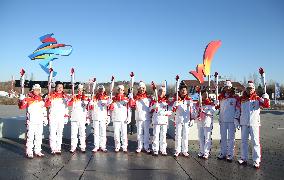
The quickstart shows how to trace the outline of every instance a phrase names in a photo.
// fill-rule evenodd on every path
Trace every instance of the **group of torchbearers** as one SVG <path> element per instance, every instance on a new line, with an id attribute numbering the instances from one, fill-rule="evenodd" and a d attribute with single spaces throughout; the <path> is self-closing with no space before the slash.
<path id="1" fill-rule="evenodd" d="M 83 85 L 79 84 L 77 94 L 67 95 L 64 91 L 62 83 L 57 83 L 54 91 L 49 93 L 44 99 L 41 95 L 41 89 L 40 85 L 36 84 L 32 87 L 32 91 L 25 95 L 21 94 L 19 98 L 19 105 L 20 109 L 27 109 L 27 115 L 26 154 L 29 159 L 35 156 L 41 157 L 45 155 L 41 151 L 43 126 L 49 125 L 49 138 L 51 154 L 60 154 L 62 142 L 64 125 L 71 121 L 71 144 L 70 153 L 76 153 L 79 138 L 79 145 L 81 152 L 86 152 L 86 125 L 92 124 L 94 131 L 94 143 L 93 154 L 99 151 L 107 152 L 107 148 L 106 144 L 107 140 L 106 129 L 110 122 L 112 122 L 114 131 L 115 152 L 124 151 L 126 154 L 128 150 L 127 126 L 131 121 L 133 110 L 134 112 L 137 130 L 137 153 L 143 152 L 150 153 L 157 157 L 160 152 L 162 156 L 167 156 L 167 144 L 166 137 L 168 126 L 170 120 L 174 121 L 175 131 L 175 157 L 182 156 L 189 157 L 188 146 L 190 132 L 190 127 L 197 123 L 199 142 L 199 150 L 198 157 L 206 159 L 209 159 L 212 142 L 211 137 L 213 126 L 213 119 L 215 111 L 219 108 L 219 120 L 221 140 L 220 143 L 220 152 L 218 159 L 224 159 L 230 162 L 234 160 L 235 136 L 236 129 L 241 129 L 241 158 L 237 161 L 242 165 L 246 165 L 248 160 L 248 138 L 250 134 L 253 147 L 252 159 L 254 168 L 259 168 L 261 160 L 260 131 L 260 111 L 261 107 L 266 108 L 270 106 L 269 96 L 265 93 L 260 97 L 256 94 L 254 82 L 250 81 L 246 84 L 246 89 L 240 97 L 236 94 L 230 80 L 226 80 L 223 88 L 215 101 L 208 97 L 209 89 L 200 90 L 200 95 L 199 100 L 195 101 L 189 96 L 187 85 L 182 81 L 177 85 L 176 96 L 171 98 L 167 97 L 166 92 L 166 87 L 162 86 L 158 88 L 153 83 L 154 96 L 147 94 L 146 89 L 146 84 L 141 80 L 137 87 L 137 92 L 134 96 L 133 89 L 133 82 L 130 91 L 126 96 L 124 85 L 117 85 L 116 92 L 113 97 L 114 82 L 112 78 L 110 94 L 108 97 L 104 86 L 100 85 L 95 88 L 98 90 L 89 97 L 84 94 Z M 153 129 L 153 135 L 152 142 L 149 131 L 152 125 Z M 149 148 L 152 143 L 152 149 Z"/>

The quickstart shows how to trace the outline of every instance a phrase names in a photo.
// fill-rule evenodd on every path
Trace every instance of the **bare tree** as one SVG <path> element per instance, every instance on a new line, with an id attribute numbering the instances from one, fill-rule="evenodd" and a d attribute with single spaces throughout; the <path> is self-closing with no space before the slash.
<path id="1" fill-rule="evenodd" d="M 252 76 L 253 81 L 257 87 L 259 85 L 259 81 L 260 77 L 259 76 L 255 71 Z"/>
<path id="2" fill-rule="evenodd" d="M 247 82 L 247 80 L 246 76 L 244 76 L 243 80 L 243 84 L 244 86 Z"/>

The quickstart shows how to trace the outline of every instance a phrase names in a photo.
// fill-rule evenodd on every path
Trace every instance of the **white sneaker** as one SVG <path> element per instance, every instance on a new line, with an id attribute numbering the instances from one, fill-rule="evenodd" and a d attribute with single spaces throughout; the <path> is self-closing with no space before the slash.
<path id="1" fill-rule="evenodd" d="M 240 165 L 247 165 L 247 161 L 243 160 L 244 159 L 239 159 L 238 162 Z"/>
<path id="2" fill-rule="evenodd" d="M 115 148 L 115 152 L 119 152 L 120 148 Z"/>
<path id="3" fill-rule="evenodd" d="M 204 154 L 200 152 L 197 154 L 198 158 L 202 158 L 204 155 Z"/>
<path id="4" fill-rule="evenodd" d="M 190 156 L 189 155 L 189 153 L 187 152 L 183 152 L 183 155 L 186 157 Z"/>
<path id="5" fill-rule="evenodd" d="M 149 149 L 144 150 L 147 152 L 145 153 L 149 153 L 147 154 L 151 153 L 151 150 Z"/>
<path id="6" fill-rule="evenodd" d="M 54 151 L 53 149 L 51 152 L 52 155 L 55 155 L 56 153 L 55 149 Z"/>
<path id="7" fill-rule="evenodd" d="M 164 156 L 167 156 L 167 152 L 165 151 L 164 151 L 160 153 Z"/>
<path id="8" fill-rule="evenodd" d="M 39 157 L 43 157 L 45 155 L 43 153 L 39 152 L 40 153 L 35 153 L 35 156 Z"/>
<path id="9" fill-rule="evenodd" d="M 123 152 L 126 153 L 127 153 L 128 149 L 127 151 L 127 148 L 123 148 Z"/>
<path id="10" fill-rule="evenodd" d="M 91 151 L 95 153 L 99 150 L 96 148 L 95 148 Z"/>
<path id="11" fill-rule="evenodd" d="M 260 167 L 260 163 L 255 161 L 254 160 L 253 166 L 254 168 L 259 169 Z"/>
<path id="12" fill-rule="evenodd" d="M 141 151 L 140 147 L 139 149 L 138 147 L 136 150 L 136 153 L 140 153 Z"/>
<path id="13" fill-rule="evenodd" d="M 180 153 L 179 152 L 175 152 L 174 157 L 178 157 Z"/>
<path id="14" fill-rule="evenodd" d="M 76 148 L 71 148 L 70 151 L 70 153 L 74 153 L 76 150 Z"/>
<path id="15" fill-rule="evenodd" d="M 158 151 L 154 151 L 153 154 L 153 156 L 158 156 Z"/>
<path id="16" fill-rule="evenodd" d="M 101 149 L 102 152 L 106 153 L 108 150 L 105 148 Z"/>
<path id="17" fill-rule="evenodd" d="M 33 153 L 29 153 L 25 155 L 28 156 L 26 157 L 32 159 L 33 157 Z"/>
<path id="18" fill-rule="evenodd" d="M 203 158 L 207 160 L 209 158 L 209 154 L 204 154 Z"/>
<path id="19" fill-rule="evenodd" d="M 86 152 L 86 149 L 85 148 L 81 148 L 81 152 L 84 153 Z"/>
<path id="20" fill-rule="evenodd" d="M 234 156 L 228 155 L 226 159 L 228 162 L 232 162 L 233 161 L 233 157 Z"/>

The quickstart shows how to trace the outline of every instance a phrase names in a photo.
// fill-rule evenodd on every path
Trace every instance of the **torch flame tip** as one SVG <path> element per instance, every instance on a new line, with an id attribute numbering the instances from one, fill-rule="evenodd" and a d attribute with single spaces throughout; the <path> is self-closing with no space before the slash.
<path id="1" fill-rule="evenodd" d="M 180 77 L 178 76 L 180 75 L 176 75 L 176 81 L 178 81 Z"/>
<path id="2" fill-rule="evenodd" d="M 74 68 L 71 68 L 71 73 L 72 75 L 75 71 Z"/>
<path id="3" fill-rule="evenodd" d="M 25 70 L 22 68 L 20 72 L 21 75 L 23 76 L 25 74 Z"/>

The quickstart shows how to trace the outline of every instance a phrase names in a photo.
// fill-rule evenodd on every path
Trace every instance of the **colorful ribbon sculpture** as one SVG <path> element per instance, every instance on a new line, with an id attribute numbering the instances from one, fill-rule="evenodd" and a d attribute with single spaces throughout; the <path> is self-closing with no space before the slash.
<path id="1" fill-rule="evenodd" d="M 59 44 L 57 44 L 57 40 L 51 36 L 55 35 L 53 33 L 51 34 L 47 34 L 39 38 L 40 40 L 43 44 L 38 47 L 29 57 L 32 60 L 41 60 L 43 61 L 39 63 L 40 67 L 48 74 L 49 74 L 49 67 L 48 67 L 50 62 L 56 60 L 54 59 L 58 59 L 58 56 L 68 56 L 72 53 L 72 49 L 73 50 L 71 45 Z M 53 77 L 55 77 L 57 73 L 58 72 L 53 72 Z"/>

